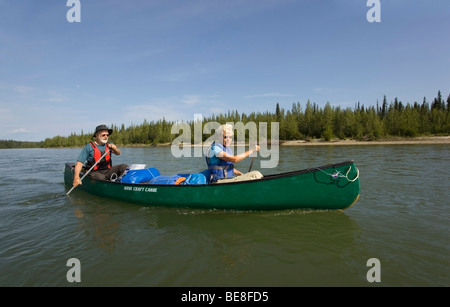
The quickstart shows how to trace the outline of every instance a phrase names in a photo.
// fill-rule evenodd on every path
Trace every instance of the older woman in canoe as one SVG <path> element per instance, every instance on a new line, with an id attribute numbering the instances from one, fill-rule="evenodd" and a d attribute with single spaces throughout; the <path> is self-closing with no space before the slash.
<path id="1" fill-rule="evenodd" d="M 249 172 L 244 174 L 235 168 L 234 164 L 239 162 L 248 157 L 253 153 L 259 151 L 260 147 L 257 145 L 245 152 L 237 155 L 233 155 L 231 147 L 234 133 L 233 128 L 230 124 L 223 124 L 216 131 L 216 141 L 212 143 L 207 152 L 205 157 L 208 168 L 211 174 L 211 182 L 215 182 L 219 183 L 249 180 L 262 178 L 262 174 L 258 171 Z"/>

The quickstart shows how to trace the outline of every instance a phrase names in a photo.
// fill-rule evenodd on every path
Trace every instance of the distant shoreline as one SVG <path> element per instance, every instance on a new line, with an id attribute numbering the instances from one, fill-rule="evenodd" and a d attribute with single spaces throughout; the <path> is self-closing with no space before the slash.
<path id="1" fill-rule="evenodd" d="M 280 146 L 312 146 L 335 145 L 399 145 L 420 144 L 424 145 L 439 144 L 450 144 L 450 136 L 432 136 L 428 137 L 401 138 L 389 138 L 369 141 L 349 140 L 350 139 L 340 140 L 339 139 L 330 141 L 318 140 L 305 141 L 303 140 L 280 141 Z"/>
<path id="2" fill-rule="evenodd" d="M 450 136 L 424 136 L 422 137 L 414 137 L 410 138 L 394 137 L 384 138 L 376 140 L 364 141 L 349 139 L 335 139 L 330 141 L 326 141 L 322 139 L 312 139 L 308 141 L 302 140 L 279 140 L 279 146 L 346 146 L 353 145 L 351 146 L 362 145 L 415 145 L 413 144 L 424 145 L 450 144 Z M 136 148 L 159 147 L 169 147 L 173 145 L 171 143 L 149 144 L 122 144 L 112 142 L 121 148 Z M 196 144 L 192 145 L 184 144 L 184 146 L 194 147 L 203 146 L 205 144 Z M 79 148 L 83 146 L 70 146 L 68 147 L 50 147 L 53 148 Z M 241 143 L 243 144 L 234 144 L 238 146 L 248 146 L 248 144 Z M 8 149 L 6 148 L 0 148 L 1 149 Z M 21 149 L 27 149 L 26 147 Z"/>
<path id="3" fill-rule="evenodd" d="M 337 146 L 354 145 L 399 145 L 420 144 L 424 145 L 441 144 L 450 144 L 450 136 L 426 136 L 424 137 L 418 137 L 408 138 L 394 137 L 368 141 L 363 141 L 348 139 L 343 140 L 339 139 L 328 141 L 321 139 L 313 139 L 309 141 L 301 140 L 279 140 L 279 146 L 332 146 L 339 145 Z M 131 148 L 144 147 L 164 147 L 171 146 L 171 143 L 163 143 L 154 145 L 140 144 L 117 145 L 125 148 L 129 147 Z M 183 146 L 196 147 L 205 145 L 203 144 L 192 144 L 194 145 L 183 144 Z M 234 144 L 238 146 L 248 146 L 248 144 Z"/>

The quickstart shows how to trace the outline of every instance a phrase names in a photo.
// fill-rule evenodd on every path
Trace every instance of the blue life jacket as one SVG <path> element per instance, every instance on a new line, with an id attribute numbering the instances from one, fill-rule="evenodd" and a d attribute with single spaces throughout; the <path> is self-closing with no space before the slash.
<path id="1" fill-rule="evenodd" d="M 213 142 L 209 148 L 205 156 L 207 165 L 211 175 L 210 181 L 213 182 L 222 179 L 232 178 L 234 174 L 234 164 L 231 162 L 225 161 L 219 158 L 217 159 L 219 160 L 218 164 L 211 164 L 211 160 L 209 156 L 211 150 L 213 146 L 217 146 L 227 153 L 232 154 L 231 148 L 225 147 L 221 144 Z"/>

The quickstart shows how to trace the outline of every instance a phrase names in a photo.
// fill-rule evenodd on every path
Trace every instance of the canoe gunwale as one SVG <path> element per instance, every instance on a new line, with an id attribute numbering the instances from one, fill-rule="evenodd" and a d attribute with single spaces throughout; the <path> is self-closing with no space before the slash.
<path id="1" fill-rule="evenodd" d="M 347 208 L 356 202 L 360 193 L 359 172 L 353 161 L 349 160 L 322 166 L 287 172 L 267 175 L 260 179 L 225 183 L 173 185 L 140 183 L 125 183 L 102 180 L 87 177 L 80 189 L 95 195 L 147 206 L 155 206 L 197 209 L 252 210 L 260 211 L 289 209 L 340 210 Z M 74 169 L 74 163 L 66 163 L 64 169 L 64 180 L 66 186 L 72 186 Z M 223 195 L 236 195 L 231 200 Z"/>
<path id="2" fill-rule="evenodd" d="M 339 162 L 316 167 L 303 169 L 292 171 L 275 174 L 266 175 L 259 179 L 250 180 L 244 181 L 231 182 L 223 183 L 205 184 L 179 185 L 169 185 L 175 187 L 198 187 L 215 186 L 230 185 L 249 184 L 263 181 L 272 180 L 300 175 L 310 173 L 312 173 L 326 169 L 330 169 L 348 165 L 353 165 L 355 161 L 351 160 L 347 160 L 345 161 Z M 163 186 L 169 186 L 166 184 L 161 184 L 139 183 L 127 183 L 117 182 L 105 180 L 101 180 L 89 177 L 90 180 L 105 183 L 117 185 L 156 186 L 154 187 Z M 74 169 L 74 164 L 66 161 L 65 165 L 73 171 Z"/>

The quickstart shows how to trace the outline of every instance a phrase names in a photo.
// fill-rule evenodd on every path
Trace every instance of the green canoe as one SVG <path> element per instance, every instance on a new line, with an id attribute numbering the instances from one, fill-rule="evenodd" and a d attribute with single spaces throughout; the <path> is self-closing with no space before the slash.
<path id="1" fill-rule="evenodd" d="M 304 208 L 305 209 L 323 209 L 340 210 L 350 207 L 358 200 L 360 192 L 359 171 L 351 160 L 323 166 L 277 174 L 267 175 L 260 179 L 248 181 L 218 184 L 180 185 L 145 184 L 134 184 L 96 180 L 88 176 L 84 178 L 82 186 L 77 186 L 77 190 L 82 190 L 92 194 L 117 200 L 149 206 L 159 206 L 185 208 L 245 210 L 275 210 Z M 65 185 L 72 187 L 74 167 L 72 163 L 66 163 L 64 173 Z"/>

